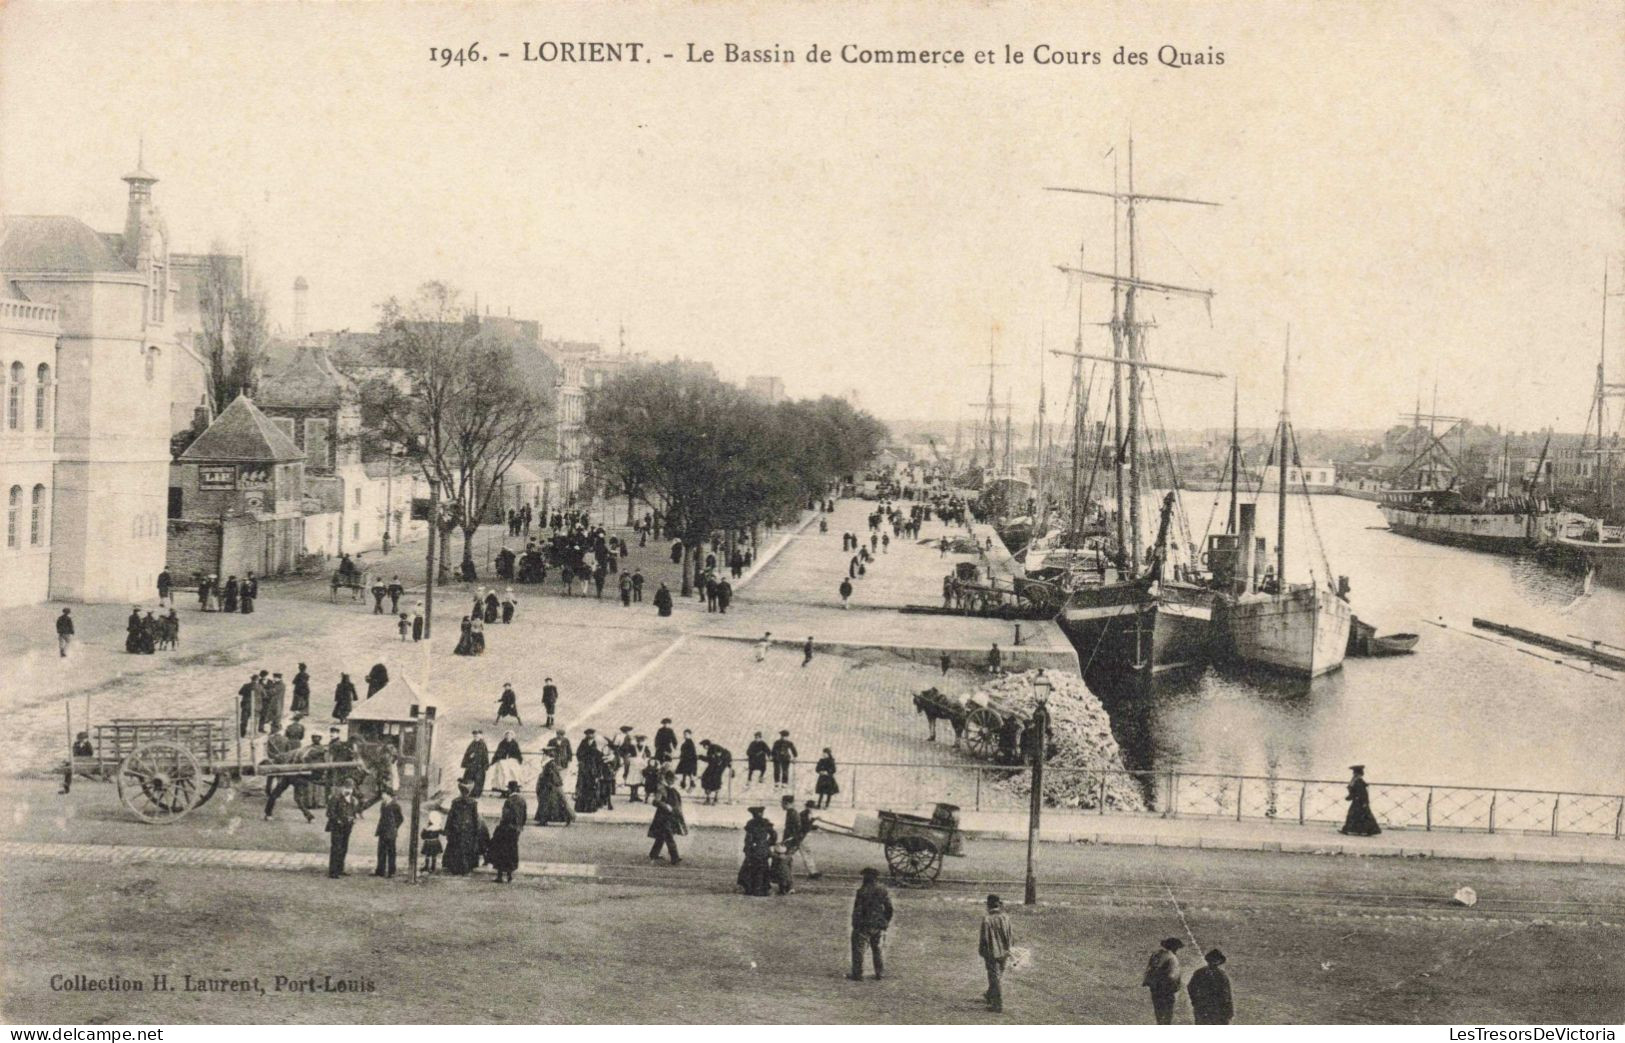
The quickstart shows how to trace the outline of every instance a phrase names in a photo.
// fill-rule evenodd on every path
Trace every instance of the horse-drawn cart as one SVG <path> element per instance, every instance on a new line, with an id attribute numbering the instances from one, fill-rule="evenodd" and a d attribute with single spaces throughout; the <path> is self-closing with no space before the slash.
<path id="1" fill-rule="evenodd" d="M 1003 735 L 1008 719 L 1020 716 L 997 702 L 977 702 L 974 697 L 961 702 L 933 687 L 915 694 L 912 699 L 915 709 L 926 717 L 930 731 L 929 741 L 935 741 L 935 724 L 940 719 L 947 719 L 955 731 L 955 747 L 962 745 L 981 757 L 995 760 L 1000 750 Z"/>
<path id="2" fill-rule="evenodd" d="M 365 576 L 358 572 L 347 572 L 340 570 L 335 570 L 332 574 L 330 580 L 330 599 L 333 603 L 337 603 L 340 589 L 348 590 L 351 601 L 364 601 L 366 593 L 366 581 Z"/>
<path id="3" fill-rule="evenodd" d="M 387 773 L 380 775 L 378 760 L 362 751 L 356 758 L 337 761 L 303 759 L 286 761 L 255 760 L 262 749 L 240 736 L 236 721 L 232 718 L 125 718 L 93 726 L 89 755 L 73 755 L 67 769 L 74 774 L 116 783 L 119 799 L 138 819 L 155 824 L 172 824 L 209 801 L 223 785 L 237 786 L 257 777 L 268 786 L 277 778 L 291 777 L 317 785 L 336 783 L 342 776 L 380 788 L 390 785 Z"/>
<path id="4" fill-rule="evenodd" d="M 953 804 L 938 803 L 932 816 L 926 817 L 881 810 L 872 818 L 860 815 L 851 827 L 823 820 L 819 821 L 819 828 L 883 845 L 888 868 L 893 878 L 908 886 L 930 886 L 940 874 L 944 855 L 963 855 L 963 835 L 959 828 L 959 808 Z"/>

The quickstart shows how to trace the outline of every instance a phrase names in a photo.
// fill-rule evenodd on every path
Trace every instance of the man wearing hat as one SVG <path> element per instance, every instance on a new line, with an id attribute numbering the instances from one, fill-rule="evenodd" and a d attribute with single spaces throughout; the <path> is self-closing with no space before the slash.
<path id="1" fill-rule="evenodd" d="M 681 796 L 675 785 L 675 774 L 665 770 L 661 775 L 659 785 L 649 792 L 649 801 L 656 810 L 646 834 L 654 841 L 648 857 L 652 860 L 659 861 L 663 849 L 669 853 L 670 864 L 677 865 L 681 861 L 675 841 L 675 836 L 685 834 L 687 830 L 682 810 Z"/>
<path id="2" fill-rule="evenodd" d="M 988 984 L 984 997 L 989 1010 L 995 1013 L 1003 1013 L 1001 979 L 1010 955 L 1013 943 L 1013 934 L 1010 916 L 1003 910 L 1001 897 L 996 894 L 989 894 L 986 899 L 986 913 L 982 922 L 978 952 L 984 962 Z"/>
<path id="3" fill-rule="evenodd" d="M 790 779 L 790 768 L 799 751 L 789 737 L 791 733 L 787 730 L 781 730 L 777 739 L 771 749 L 773 765 L 773 781 L 775 785 L 789 784 Z"/>
<path id="4" fill-rule="evenodd" d="M 345 874 L 345 863 L 351 830 L 359 813 L 359 806 L 354 795 L 352 782 L 347 778 L 340 781 L 336 791 L 329 800 L 327 808 L 327 819 L 325 830 L 330 834 L 330 851 L 328 876 L 334 880 Z"/>
<path id="5" fill-rule="evenodd" d="M 883 950 L 884 936 L 893 918 L 893 907 L 886 887 L 879 882 L 879 871 L 873 868 L 864 868 L 862 872 L 862 882 L 855 895 L 851 917 L 851 969 L 847 980 L 862 981 L 864 948 L 868 947 L 872 957 L 875 980 L 882 979 L 884 971 Z"/>
<path id="6" fill-rule="evenodd" d="M 1150 989 L 1156 1023 L 1160 1025 L 1171 1025 L 1175 1001 L 1181 985 L 1181 972 L 1176 953 L 1183 947 L 1182 941 L 1175 936 L 1163 939 L 1160 949 L 1149 958 L 1142 985 Z"/>
<path id="7" fill-rule="evenodd" d="M 463 779 L 469 781 L 471 792 L 477 797 L 485 791 L 485 778 L 490 762 L 491 752 L 484 739 L 482 729 L 477 727 L 472 730 L 472 739 L 465 751 L 461 763 Z"/>
<path id="8" fill-rule="evenodd" d="M 752 740 L 747 746 L 745 753 L 747 761 L 747 786 L 756 780 L 765 780 L 767 763 L 771 749 L 764 739 L 761 732 L 755 732 Z"/>
<path id="9" fill-rule="evenodd" d="M 551 677 L 546 677 L 544 681 L 542 696 L 546 718 L 543 727 L 553 727 L 555 723 L 555 714 L 559 696 L 559 692 Z"/>
<path id="10" fill-rule="evenodd" d="M 771 852 L 778 839 L 774 827 L 765 817 L 765 806 L 758 805 L 747 808 L 751 817 L 744 829 L 743 861 L 737 877 L 737 882 L 747 895 L 760 897 L 771 895 Z"/>
<path id="11" fill-rule="evenodd" d="M 1227 974 L 1222 968 L 1227 959 L 1220 949 L 1214 948 L 1205 953 L 1205 965 L 1193 973 L 1186 988 L 1192 1006 L 1195 1024 L 1230 1024 L 1234 1014 L 1231 987 Z"/>

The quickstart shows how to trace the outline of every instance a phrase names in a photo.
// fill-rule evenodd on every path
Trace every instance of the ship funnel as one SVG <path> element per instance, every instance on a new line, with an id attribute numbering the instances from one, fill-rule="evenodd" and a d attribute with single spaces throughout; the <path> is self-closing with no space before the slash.
<path id="1" fill-rule="evenodd" d="M 1254 536 L 1256 525 L 1257 503 L 1238 504 L 1239 520 L 1238 549 L 1239 558 L 1236 579 L 1240 586 L 1240 593 L 1251 593 L 1255 585 L 1256 562 L 1257 554 Z"/>

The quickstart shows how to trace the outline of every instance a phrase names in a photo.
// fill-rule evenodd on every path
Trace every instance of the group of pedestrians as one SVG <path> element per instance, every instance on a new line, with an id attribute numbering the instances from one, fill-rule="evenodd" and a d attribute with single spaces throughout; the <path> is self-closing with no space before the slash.
<path id="1" fill-rule="evenodd" d="M 200 610 L 206 612 L 216 612 L 250 614 L 254 612 L 259 590 L 258 580 L 253 571 L 249 571 L 244 579 L 239 581 L 235 575 L 229 575 L 224 584 L 220 583 L 217 575 L 199 575 L 195 583 Z M 168 600 L 171 596 L 171 583 L 167 568 L 160 575 L 159 590 L 160 600 Z"/>

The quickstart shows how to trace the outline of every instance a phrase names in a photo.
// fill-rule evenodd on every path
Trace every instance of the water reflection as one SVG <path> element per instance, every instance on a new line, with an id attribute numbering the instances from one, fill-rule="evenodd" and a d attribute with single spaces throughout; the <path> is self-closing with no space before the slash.
<path id="1" fill-rule="evenodd" d="M 1312 532 L 1289 529 L 1289 574 L 1295 579 L 1344 573 L 1352 578 L 1354 612 L 1384 632 L 1420 632 L 1417 654 L 1402 658 L 1349 660 L 1341 671 L 1308 682 L 1253 669 L 1224 667 L 1164 675 L 1138 685 L 1090 681 L 1107 705 L 1128 766 L 1136 770 L 1209 772 L 1341 779 L 1351 763 L 1367 763 L 1373 780 L 1625 793 L 1625 683 L 1540 659 L 1470 627 L 1475 616 L 1548 633 L 1625 645 L 1625 594 L 1600 585 L 1584 596 L 1580 578 L 1527 559 L 1494 556 L 1424 543 L 1386 532 L 1375 504 L 1341 497 L 1316 497 L 1313 523 L 1326 545 L 1325 561 L 1313 552 Z M 1259 515 L 1273 518 L 1273 499 L 1263 497 Z"/>

